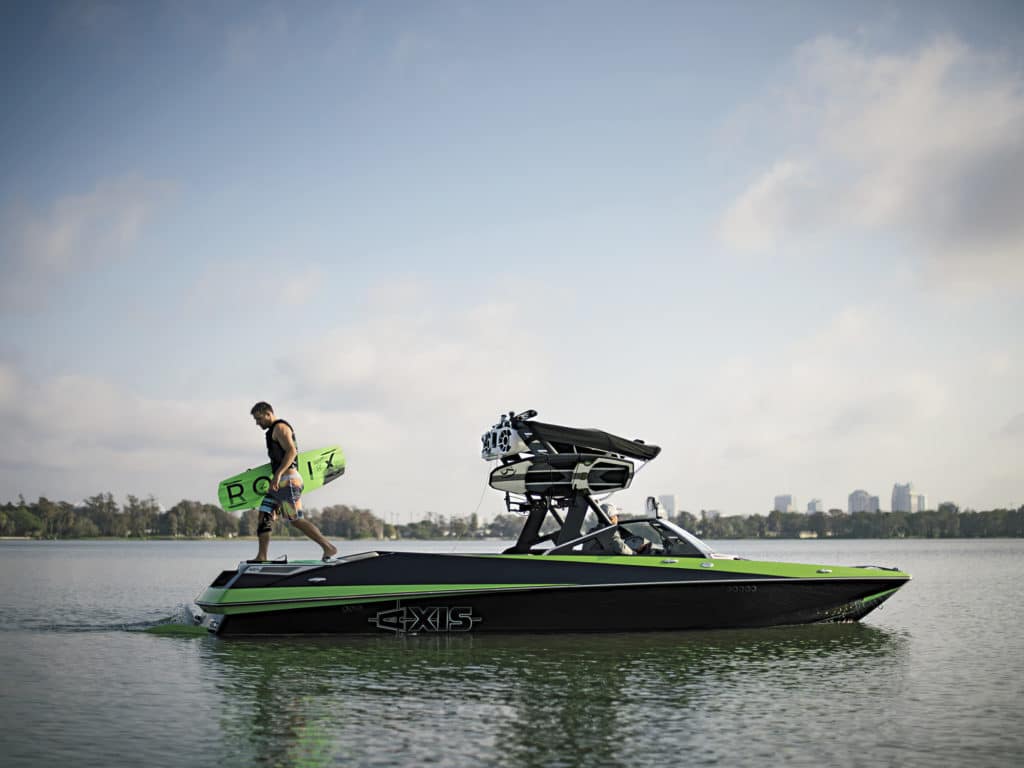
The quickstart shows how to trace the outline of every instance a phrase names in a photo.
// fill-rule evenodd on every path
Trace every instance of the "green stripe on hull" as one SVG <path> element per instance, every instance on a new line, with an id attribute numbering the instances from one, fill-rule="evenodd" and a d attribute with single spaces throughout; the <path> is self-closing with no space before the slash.
<path id="1" fill-rule="evenodd" d="M 397 599 L 393 594 L 375 597 L 363 598 L 326 598 L 315 600 L 276 601 L 278 602 L 241 605 L 224 605 L 216 606 L 208 604 L 198 603 L 209 614 L 234 615 L 271 611 L 275 612 L 306 608 L 319 608 L 341 606 L 355 604 L 369 604 L 383 602 L 393 602 Z"/>
<path id="2" fill-rule="evenodd" d="M 369 585 L 314 587 L 240 588 L 208 588 L 196 601 L 199 606 L 209 613 L 239 613 L 266 610 L 271 603 L 275 609 L 323 606 L 377 602 L 385 600 L 441 595 L 445 596 L 485 592 L 564 586 L 560 584 L 537 583 L 533 584 L 513 584 L 483 585 L 479 584 L 409 585 Z"/>

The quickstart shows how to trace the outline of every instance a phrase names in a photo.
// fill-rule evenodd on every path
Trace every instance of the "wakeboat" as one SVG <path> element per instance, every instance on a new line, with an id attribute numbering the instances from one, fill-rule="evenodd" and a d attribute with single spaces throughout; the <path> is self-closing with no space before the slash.
<path id="1" fill-rule="evenodd" d="M 574 428 L 539 422 L 534 411 L 505 414 L 482 438 L 482 458 L 496 463 L 488 482 L 505 495 L 505 508 L 524 517 L 517 543 L 500 553 L 429 553 L 373 550 L 324 561 L 243 563 L 218 575 L 196 602 L 205 613 L 203 624 L 219 635 L 273 635 L 355 633 L 563 632 L 636 631 L 762 627 L 808 623 L 858 621 L 893 595 L 911 576 L 895 568 L 804 564 L 751 560 L 717 553 L 697 537 L 664 516 L 658 502 L 649 497 L 644 516 L 617 521 L 605 502 L 610 494 L 630 487 L 638 468 L 659 456 L 660 447 L 595 429 Z"/>

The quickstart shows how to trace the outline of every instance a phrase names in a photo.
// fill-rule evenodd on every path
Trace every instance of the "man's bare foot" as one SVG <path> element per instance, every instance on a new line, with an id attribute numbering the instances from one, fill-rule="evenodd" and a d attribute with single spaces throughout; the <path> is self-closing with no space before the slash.
<path id="1" fill-rule="evenodd" d="M 329 543 L 325 549 L 324 547 L 324 554 L 322 558 L 323 561 L 327 561 L 337 555 L 338 551 L 337 547 Z"/>

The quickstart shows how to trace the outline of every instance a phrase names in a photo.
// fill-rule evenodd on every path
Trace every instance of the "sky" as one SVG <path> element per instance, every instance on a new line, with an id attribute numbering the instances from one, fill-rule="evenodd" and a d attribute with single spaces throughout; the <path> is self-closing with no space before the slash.
<path id="1" fill-rule="evenodd" d="M 478 439 L 504 412 L 536 409 L 544 422 L 601 429 L 662 446 L 663 452 L 615 500 L 627 513 L 639 512 L 646 495 L 675 494 L 682 509 L 765 514 L 779 493 L 844 509 L 855 488 L 878 495 L 887 510 L 893 483 L 911 481 L 929 500 L 979 509 L 1024 505 L 1024 7 L 1016 2 L 471 2 L 151 2 L 3 3 L 0 7 L 0 390 L 0 501 L 44 497 L 75 502 L 97 493 L 215 503 L 218 481 L 266 460 L 263 438 L 248 409 L 264 399 L 294 425 L 301 450 L 341 443 L 348 457 L 347 475 L 305 499 L 308 506 L 356 505 L 397 523 L 434 514 L 490 517 L 502 510 L 502 495 L 488 487 Z"/>

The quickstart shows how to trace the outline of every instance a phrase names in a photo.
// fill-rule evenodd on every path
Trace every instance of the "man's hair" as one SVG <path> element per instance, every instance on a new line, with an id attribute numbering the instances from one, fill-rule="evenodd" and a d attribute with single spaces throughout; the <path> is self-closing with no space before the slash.
<path id="1" fill-rule="evenodd" d="M 253 416 L 260 414 L 274 413 L 271 405 L 264 401 L 260 401 L 253 406 L 250 412 Z"/>

